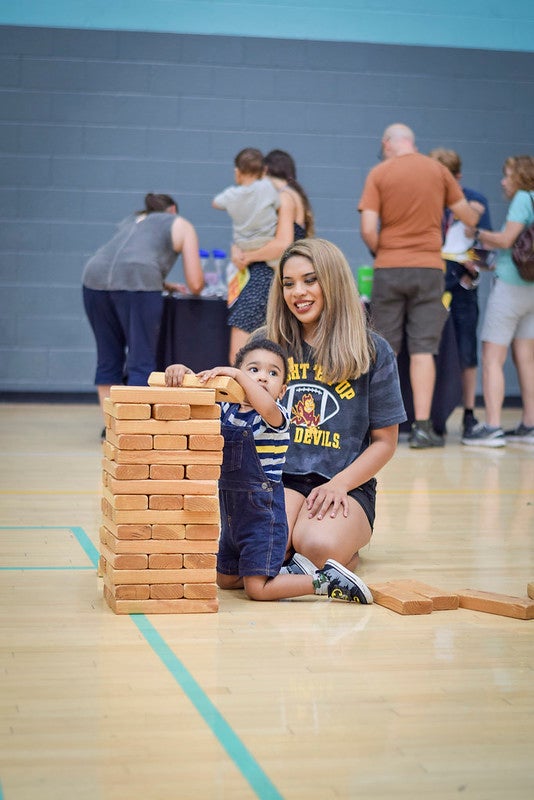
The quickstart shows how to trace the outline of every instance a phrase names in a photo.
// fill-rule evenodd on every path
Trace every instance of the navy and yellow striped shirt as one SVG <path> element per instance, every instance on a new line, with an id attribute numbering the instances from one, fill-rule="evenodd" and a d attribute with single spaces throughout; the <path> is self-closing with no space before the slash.
<path id="1" fill-rule="evenodd" d="M 271 428 L 255 409 L 241 413 L 239 404 L 232 404 L 223 402 L 221 405 L 223 422 L 238 427 L 251 427 L 256 449 L 263 469 L 270 480 L 280 481 L 282 472 L 289 443 L 289 429 L 290 423 L 288 411 L 277 401 L 277 405 L 283 417 L 284 423 L 278 428 Z"/>

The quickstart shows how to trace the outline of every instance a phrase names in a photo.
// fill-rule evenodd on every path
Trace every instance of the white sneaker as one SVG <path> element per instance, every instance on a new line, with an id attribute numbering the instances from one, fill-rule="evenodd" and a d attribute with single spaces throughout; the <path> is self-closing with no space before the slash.
<path id="1" fill-rule="evenodd" d="M 288 563 L 282 567 L 279 574 L 300 574 L 315 575 L 318 568 L 308 559 L 304 556 L 298 553 L 295 553 Z"/>
<path id="2" fill-rule="evenodd" d="M 471 431 L 465 433 L 461 440 L 463 445 L 474 446 L 497 447 L 502 447 L 506 445 L 506 440 L 504 432 L 501 427 L 491 427 L 485 424 L 479 423 L 473 427 Z"/>

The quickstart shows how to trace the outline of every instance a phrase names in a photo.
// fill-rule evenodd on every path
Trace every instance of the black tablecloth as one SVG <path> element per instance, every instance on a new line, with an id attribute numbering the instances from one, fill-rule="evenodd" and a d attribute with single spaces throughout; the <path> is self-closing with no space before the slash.
<path id="1" fill-rule="evenodd" d="M 436 367 L 436 383 L 433 398 L 431 414 L 435 429 L 439 433 L 445 432 L 446 422 L 451 413 L 462 401 L 461 371 L 455 334 L 452 318 L 449 313 L 442 335 L 439 351 L 435 357 Z M 413 398 L 409 375 L 409 358 L 405 343 L 398 356 L 398 363 L 401 389 L 408 420 L 400 426 L 400 431 L 408 431 L 414 419 Z"/>
<path id="2" fill-rule="evenodd" d="M 171 363 L 184 363 L 195 372 L 228 363 L 229 341 L 229 328 L 226 323 L 227 319 L 227 308 L 226 301 L 218 298 L 209 298 L 192 296 L 172 297 L 165 297 L 163 315 L 158 352 L 158 369 L 163 371 Z"/>

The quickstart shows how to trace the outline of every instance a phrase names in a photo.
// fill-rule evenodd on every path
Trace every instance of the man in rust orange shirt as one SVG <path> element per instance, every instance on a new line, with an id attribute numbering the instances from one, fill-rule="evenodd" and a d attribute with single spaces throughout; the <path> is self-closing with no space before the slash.
<path id="1" fill-rule="evenodd" d="M 444 437 L 434 431 L 430 417 L 435 380 L 434 356 L 437 352 L 447 314 L 442 302 L 444 287 L 444 263 L 441 255 L 443 210 L 447 207 L 466 225 L 476 226 L 484 207 L 475 201 L 468 203 L 458 183 L 443 165 L 417 151 L 413 131 L 404 124 L 396 123 L 386 128 L 382 140 L 382 162 L 373 168 L 367 177 L 359 204 L 361 236 L 374 257 L 374 275 L 371 307 L 375 326 L 398 354 L 406 331 L 415 419 L 409 438 L 410 448 L 443 447 Z"/>

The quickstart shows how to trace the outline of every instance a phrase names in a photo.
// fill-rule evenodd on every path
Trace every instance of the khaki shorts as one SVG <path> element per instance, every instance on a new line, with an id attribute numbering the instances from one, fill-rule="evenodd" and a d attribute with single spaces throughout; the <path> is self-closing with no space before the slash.
<path id="1" fill-rule="evenodd" d="M 407 267 L 384 268 L 375 268 L 371 304 L 371 322 L 379 333 L 386 339 L 397 355 L 401 349 L 405 332 L 409 354 L 437 354 L 443 329 L 448 313 L 442 302 L 444 287 L 444 271 L 435 268 Z"/>

